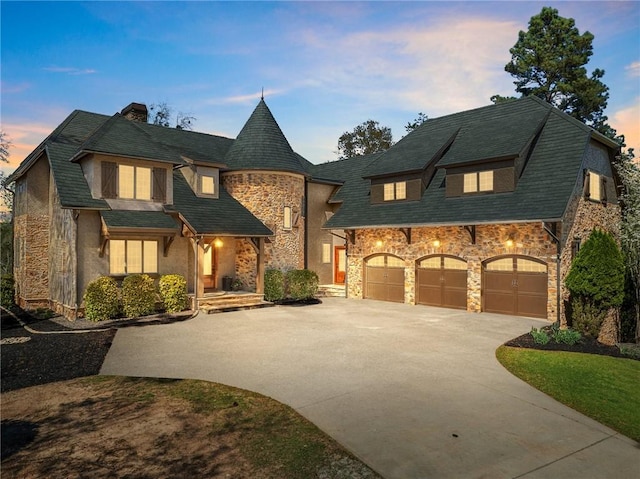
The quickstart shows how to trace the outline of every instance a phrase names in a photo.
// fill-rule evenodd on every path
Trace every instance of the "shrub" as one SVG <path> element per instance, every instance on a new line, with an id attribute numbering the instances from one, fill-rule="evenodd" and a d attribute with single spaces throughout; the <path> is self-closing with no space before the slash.
<path id="1" fill-rule="evenodd" d="M 317 275 L 314 271 L 305 269 L 301 270 L 289 270 L 286 275 L 286 280 L 288 296 L 295 300 L 305 300 L 314 298 L 318 292 L 319 279 Z"/>
<path id="2" fill-rule="evenodd" d="M 587 298 L 575 297 L 571 299 L 572 315 L 572 327 L 586 336 L 597 338 L 603 322 L 606 317 L 608 310 L 592 303 Z"/>
<path id="3" fill-rule="evenodd" d="M 284 275 L 281 271 L 273 269 L 269 269 L 265 271 L 264 284 L 264 299 L 267 301 L 279 301 L 285 298 Z"/>
<path id="4" fill-rule="evenodd" d="M 187 308 L 188 304 L 187 287 L 186 279 L 182 275 L 174 274 L 169 275 L 164 275 L 160 278 L 158 286 L 160 294 L 167 312 L 179 312 Z"/>
<path id="5" fill-rule="evenodd" d="M 110 277 L 102 276 L 88 284 L 83 297 L 85 305 L 85 318 L 92 321 L 101 321 L 110 319 L 116 317 L 120 311 L 120 292 L 116 281 Z"/>
<path id="6" fill-rule="evenodd" d="M 122 300 L 125 317 L 137 317 L 152 314 L 155 310 L 156 293 L 153 279 L 149 276 L 145 274 L 135 274 L 126 277 L 122 283 Z"/>
<path id="7" fill-rule="evenodd" d="M 530 333 L 535 343 L 543 345 L 548 343 L 549 341 L 549 337 L 546 331 L 532 327 Z"/>
<path id="8" fill-rule="evenodd" d="M 551 338 L 555 343 L 573 345 L 580 341 L 582 335 L 577 331 L 570 329 L 560 329 L 557 324 L 554 324 L 551 329 Z"/>
<path id="9" fill-rule="evenodd" d="M 2 307 L 7 308 L 11 308 L 14 304 L 15 292 L 14 285 L 15 287 L 13 275 L 8 274 L 4 274 L 0 279 L 0 303 Z"/>
<path id="10" fill-rule="evenodd" d="M 571 293 L 572 319 L 572 327 L 582 333 L 597 338 L 603 321 L 609 309 L 618 307 L 622 304 L 624 296 L 625 276 L 624 261 L 620 249 L 611 235 L 595 228 L 572 262 L 570 270 L 564 282 Z"/>

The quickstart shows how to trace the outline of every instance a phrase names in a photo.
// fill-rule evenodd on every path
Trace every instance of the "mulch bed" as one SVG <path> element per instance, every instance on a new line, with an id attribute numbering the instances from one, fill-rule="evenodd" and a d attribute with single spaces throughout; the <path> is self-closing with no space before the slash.
<path id="1" fill-rule="evenodd" d="M 506 346 L 541 350 L 574 352 L 603 355 L 617 357 L 621 357 L 635 359 L 639 359 L 622 354 L 617 346 L 613 346 L 605 345 L 592 338 L 586 337 L 581 338 L 579 342 L 574 345 L 563 344 L 550 341 L 546 344 L 539 344 L 535 343 L 531 334 L 526 333 L 505 343 Z M 548 330 L 551 328 L 542 328 Z"/>

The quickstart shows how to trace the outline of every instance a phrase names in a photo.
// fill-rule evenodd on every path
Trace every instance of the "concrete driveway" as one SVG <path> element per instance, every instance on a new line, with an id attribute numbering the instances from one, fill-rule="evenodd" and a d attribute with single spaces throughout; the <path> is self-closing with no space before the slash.
<path id="1" fill-rule="evenodd" d="M 119 329 L 100 374 L 200 379 L 218 382 L 259 392 L 292 406 L 386 478 L 580 478 L 635 477 L 640 469 L 640 450 L 637 443 L 564 406 L 510 375 L 495 359 L 494 350 L 505 341 L 544 324 L 538 320 L 364 300 L 328 298 L 321 305 L 301 307 L 280 307 L 212 315 L 199 315 L 190 321 L 168 325 Z"/>

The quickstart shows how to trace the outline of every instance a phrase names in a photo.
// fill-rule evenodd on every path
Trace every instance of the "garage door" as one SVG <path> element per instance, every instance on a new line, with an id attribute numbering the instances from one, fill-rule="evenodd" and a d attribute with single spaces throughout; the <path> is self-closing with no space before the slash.
<path id="1" fill-rule="evenodd" d="M 416 302 L 419 304 L 460 309 L 467 309 L 467 264 L 465 260 L 453 256 L 436 255 L 418 260 L 416 272 L 417 295 Z"/>
<path id="2" fill-rule="evenodd" d="M 488 261 L 484 264 L 483 273 L 483 311 L 543 318 L 547 318 L 547 298 L 548 280 L 547 265 L 541 261 L 531 258 L 516 256 L 510 256 Z"/>
<path id="3" fill-rule="evenodd" d="M 396 256 L 382 254 L 368 258 L 365 262 L 364 297 L 368 299 L 372 299 L 397 302 L 404 302 L 404 261 Z"/>

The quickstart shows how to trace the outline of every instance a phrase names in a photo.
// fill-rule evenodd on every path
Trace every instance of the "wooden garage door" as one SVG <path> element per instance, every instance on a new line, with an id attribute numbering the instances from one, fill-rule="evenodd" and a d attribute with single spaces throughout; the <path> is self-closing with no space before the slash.
<path id="1" fill-rule="evenodd" d="M 404 302 L 404 261 L 397 257 L 390 255 L 383 254 L 368 258 L 365 262 L 364 297 L 368 299 L 372 299 L 397 302 Z"/>
<path id="2" fill-rule="evenodd" d="M 467 305 L 467 262 L 459 258 L 450 256 L 438 255 L 418 260 L 416 272 L 417 303 L 427 305 L 460 309 L 466 309 Z"/>
<path id="3" fill-rule="evenodd" d="M 516 256 L 509 256 L 485 262 L 483 270 L 483 311 L 543 318 L 547 318 L 547 299 L 548 281 L 547 264 L 531 258 Z"/>

